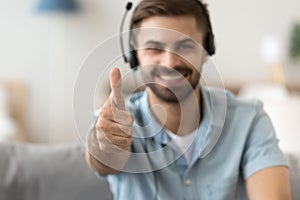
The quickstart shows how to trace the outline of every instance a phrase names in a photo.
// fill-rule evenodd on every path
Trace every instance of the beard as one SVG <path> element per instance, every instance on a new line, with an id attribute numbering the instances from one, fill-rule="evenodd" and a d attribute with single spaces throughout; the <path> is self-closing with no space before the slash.
<path id="1" fill-rule="evenodd" d="M 182 102 L 186 99 L 191 95 L 192 95 L 195 89 L 198 85 L 200 80 L 201 74 L 198 70 L 193 70 L 188 67 L 182 66 L 171 69 L 166 67 L 158 66 L 152 67 L 153 69 L 151 71 L 145 72 L 142 71 L 143 78 L 146 82 L 146 86 L 148 86 L 156 97 L 165 102 L 172 103 L 178 103 Z M 158 83 L 157 84 L 155 80 L 163 75 L 179 75 L 183 76 L 184 80 L 181 84 L 173 86 L 169 86 L 162 84 Z"/>

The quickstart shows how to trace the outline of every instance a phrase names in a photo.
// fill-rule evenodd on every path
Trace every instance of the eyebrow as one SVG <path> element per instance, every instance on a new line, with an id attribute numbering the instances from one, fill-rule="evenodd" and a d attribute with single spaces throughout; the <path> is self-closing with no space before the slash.
<path id="1" fill-rule="evenodd" d="M 167 45 L 164 43 L 152 40 L 150 40 L 146 42 L 145 45 L 157 45 L 163 47 L 164 47 Z"/>
<path id="2" fill-rule="evenodd" d="M 160 48 L 163 48 L 167 46 L 167 44 L 165 43 L 153 40 L 147 40 L 149 41 L 145 42 L 145 45 L 151 45 L 160 46 Z M 180 46 L 180 45 L 185 43 L 190 42 L 194 44 L 196 44 L 196 43 L 193 39 L 189 38 L 185 38 L 181 40 L 175 42 L 175 46 Z"/>
<path id="3" fill-rule="evenodd" d="M 179 45 L 187 42 L 192 42 L 190 43 L 196 44 L 196 43 L 193 39 L 189 38 L 184 38 L 186 39 L 183 39 L 179 41 L 175 42 L 175 45 Z"/>

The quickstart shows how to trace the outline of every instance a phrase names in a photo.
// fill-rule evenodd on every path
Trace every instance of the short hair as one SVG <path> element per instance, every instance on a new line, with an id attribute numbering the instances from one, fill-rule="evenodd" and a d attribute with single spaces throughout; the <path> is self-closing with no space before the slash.
<path id="1" fill-rule="evenodd" d="M 204 39 L 207 33 L 212 31 L 211 28 L 208 10 L 207 9 L 207 5 L 201 2 L 197 2 L 200 0 L 142 0 L 135 9 L 132 16 L 131 20 L 130 29 L 139 28 L 141 24 L 142 20 L 150 17 L 157 16 L 177 16 L 186 15 L 195 17 L 198 29 L 203 31 L 204 35 Z"/>

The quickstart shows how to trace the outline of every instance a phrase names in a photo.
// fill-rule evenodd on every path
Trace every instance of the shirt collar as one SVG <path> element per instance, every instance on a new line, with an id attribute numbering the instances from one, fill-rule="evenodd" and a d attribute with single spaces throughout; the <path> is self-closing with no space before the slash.
<path id="1" fill-rule="evenodd" d="M 203 158 L 209 154 L 216 144 L 222 133 L 222 131 L 225 121 L 227 106 L 227 96 L 225 90 L 212 88 L 206 87 L 208 88 L 201 87 L 201 91 L 203 103 L 203 114 L 204 112 L 203 120 L 198 129 L 198 133 L 196 139 L 195 157 Z"/>
<path id="2" fill-rule="evenodd" d="M 219 92 L 216 92 L 216 89 L 208 88 L 201 87 L 201 91 L 203 104 L 203 120 L 198 128 L 198 132 L 195 138 L 195 151 L 193 156 L 203 158 L 212 150 L 221 135 L 223 126 L 225 121 L 226 112 L 227 106 L 227 99 L 225 91 L 218 88 Z M 163 126 L 159 123 L 150 110 L 148 95 L 146 90 L 142 96 L 141 103 L 142 116 L 144 123 L 145 127 L 143 133 L 145 138 L 153 138 L 154 141 L 163 145 L 167 145 L 172 140 L 166 133 Z"/>

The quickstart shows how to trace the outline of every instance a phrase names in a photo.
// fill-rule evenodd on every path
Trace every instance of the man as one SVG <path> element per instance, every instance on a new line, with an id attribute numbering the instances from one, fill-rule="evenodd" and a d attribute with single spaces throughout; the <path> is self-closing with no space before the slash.
<path id="1" fill-rule="evenodd" d="M 116 67 L 112 70 L 110 76 L 111 94 L 99 113 L 96 123 L 89 136 L 86 158 L 89 165 L 94 171 L 107 178 L 115 199 L 235 199 L 284 200 L 290 199 L 289 175 L 286 160 L 278 147 L 273 128 L 269 119 L 259 102 L 243 102 L 225 91 L 201 87 L 199 83 L 202 65 L 206 62 L 207 56 L 215 53 L 211 48 L 212 31 L 206 6 L 195 0 L 143 0 L 136 8 L 132 16 L 131 29 L 137 29 L 131 36 L 131 44 L 135 50 L 135 56 L 147 87 L 145 91 L 133 95 L 128 101 L 126 110 L 125 102 L 121 92 L 122 88 L 120 71 Z M 203 46 L 207 53 L 197 45 Z"/>

